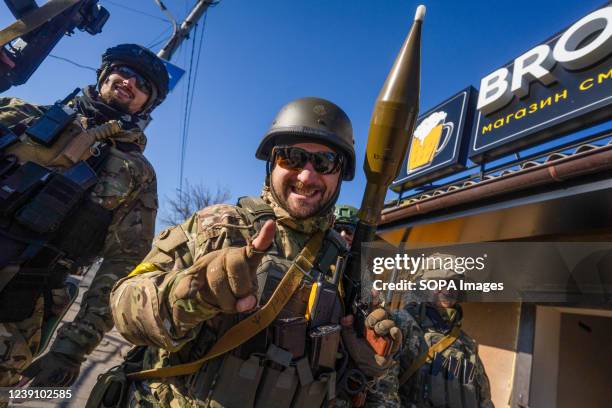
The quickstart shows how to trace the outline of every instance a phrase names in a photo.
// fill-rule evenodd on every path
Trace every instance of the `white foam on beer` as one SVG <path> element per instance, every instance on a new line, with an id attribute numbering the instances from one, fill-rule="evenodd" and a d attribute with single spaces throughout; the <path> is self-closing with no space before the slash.
<path id="1" fill-rule="evenodd" d="M 439 111 L 431 114 L 420 123 L 414 132 L 414 137 L 420 140 L 422 144 L 424 140 L 433 128 L 439 124 L 444 122 L 447 116 L 447 113 L 443 111 Z"/>
<path id="2" fill-rule="evenodd" d="M 427 8 L 423 5 L 419 5 L 416 10 L 415 17 L 415 21 L 423 21 L 425 15 L 426 9 Z"/>

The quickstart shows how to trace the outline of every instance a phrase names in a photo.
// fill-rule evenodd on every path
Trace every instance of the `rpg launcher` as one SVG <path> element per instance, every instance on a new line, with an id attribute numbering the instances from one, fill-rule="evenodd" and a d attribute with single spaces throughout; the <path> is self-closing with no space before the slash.
<path id="1" fill-rule="evenodd" d="M 358 334 L 366 337 L 378 355 L 386 355 L 389 348 L 388 341 L 375 335 L 371 329 L 364 333 L 365 321 L 369 305 L 361 300 L 361 273 L 366 270 L 359 264 L 362 244 L 373 241 L 389 185 L 398 175 L 412 136 L 419 108 L 421 27 L 425 12 L 425 7 L 421 5 L 417 9 L 413 25 L 377 98 L 370 124 L 364 167 L 367 183 L 358 215 L 359 221 L 356 228 L 346 270 L 344 275 L 343 286 L 345 290 L 345 307 L 354 314 L 355 328 Z"/>

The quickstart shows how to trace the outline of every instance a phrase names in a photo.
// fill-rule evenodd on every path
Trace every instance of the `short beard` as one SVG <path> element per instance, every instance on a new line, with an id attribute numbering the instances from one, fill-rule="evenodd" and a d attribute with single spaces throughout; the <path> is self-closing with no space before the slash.
<path id="1" fill-rule="evenodd" d="M 309 207 L 305 207 L 291 208 L 286 198 L 287 194 L 279 194 L 274 187 L 273 183 L 270 183 L 272 192 L 279 205 L 288 212 L 291 217 L 297 220 L 301 220 L 313 217 L 319 215 L 322 210 L 329 202 L 333 197 L 331 197 L 325 201 L 321 200 L 316 206 Z"/>
<path id="2" fill-rule="evenodd" d="M 129 112 L 129 103 L 130 102 L 126 103 L 121 102 L 114 97 L 110 92 L 112 92 L 112 88 L 111 91 L 107 93 L 102 94 L 101 92 L 100 95 L 100 99 L 105 103 L 111 107 L 122 112 L 127 113 Z"/>

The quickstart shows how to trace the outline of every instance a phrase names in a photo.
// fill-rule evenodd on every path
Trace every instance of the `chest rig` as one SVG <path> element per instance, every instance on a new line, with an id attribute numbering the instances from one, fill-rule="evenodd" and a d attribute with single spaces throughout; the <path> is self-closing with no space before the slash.
<path id="1" fill-rule="evenodd" d="M 344 257 L 347 251 L 341 238 L 336 233 L 330 231 L 326 235 L 312 270 L 306 271 L 298 288 L 270 326 L 231 352 L 212 361 L 191 377 L 189 393 L 192 398 L 207 402 L 209 407 L 321 407 L 325 400 L 335 399 L 336 370 L 341 361 L 337 359 L 340 346 L 340 331 L 339 320 L 342 315 L 342 305 L 338 292 L 338 284 L 341 270 L 335 270 L 339 257 Z M 282 242 L 277 234 L 271 248 L 266 253 L 257 270 L 259 304 L 263 305 L 271 298 L 274 291 L 292 263 L 284 254 Z M 260 198 L 244 197 L 239 200 L 238 206 L 245 217 L 253 227 L 252 234 L 256 233 L 267 220 L 274 219 L 273 209 Z"/>
<path id="2" fill-rule="evenodd" d="M 97 142 L 96 136 L 102 138 L 118 131 L 118 125 L 108 124 L 86 131 L 76 123 L 76 113 L 64 105 L 65 100 L 45 109 L 42 116 L 29 118 L 12 126 L 0 126 L 0 246 L 3 250 L 0 259 L 0 321 L 18 321 L 30 315 L 37 297 L 42 293 L 48 296 L 51 288 L 61 287 L 66 274 L 79 266 L 89 264 L 102 249 L 107 230 L 112 220 L 112 212 L 86 198 L 98 181 L 98 175 L 109 155 L 110 145 Z"/>
<path id="3" fill-rule="evenodd" d="M 440 352 L 435 353 L 431 361 L 424 364 L 410 381 L 410 391 L 409 400 L 420 403 L 416 406 L 423 407 L 479 408 L 479 388 L 477 378 L 479 368 L 478 366 L 477 351 L 473 343 L 463 335 L 460 335 L 451 345 Z M 443 319 L 435 308 L 422 303 L 409 305 L 408 310 L 416 319 L 422 330 L 421 353 L 442 340 L 461 319 L 461 308 L 457 307 L 457 317 L 453 319 L 455 323 L 450 323 Z"/>

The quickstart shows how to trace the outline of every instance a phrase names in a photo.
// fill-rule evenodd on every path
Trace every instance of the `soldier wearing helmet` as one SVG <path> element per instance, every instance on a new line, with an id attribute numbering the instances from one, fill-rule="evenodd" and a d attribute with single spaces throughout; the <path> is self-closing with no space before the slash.
<path id="1" fill-rule="evenodd" d="M 336 230 L 346 242 L 349 248 L 351 247 L 355 230 L 358 222 L 357 215 L 358 211 L 355 207 L 348 205 L 336 205 L 334 213 L 335 220 L 334 223 L 334 230 Z"/>
<path id="2" fill-rule="evenodd" d="M 348 117 L 338 106 L 324 99 L 311 97 L 294 100 L 282 108 L 258 147 L 255 157 L 266 161 L 267 174 L 261 197 L 242 197 L 236 205 L 215 205 L 200 210 L 182 224 L 165 230 L 155 239 L 152 250 L 129 276 L 117 283 L 111 295 L 111 306 L 117 328 L 126 339 L 143 347 L 134 353 L 118 371 L 149 370 L 128 381 L 114 370 L 101 377 L 89 401 L 90 406 L 101 406 L 109 401 L 122 406 L 290 407 L 322 407 L 334 399 L 338 405 L 350 405 L 352 397 L 345 392 L 348 368 L 359 369 L 364 379 L 381 375 L 391 363 L 390 358 L 376 356 L 364 339 L 339 324 L 343 314 L 337 285 L 341 271 L 335 269 L 337 259 L 346 255 L 346 246 L 332 227 L 334 206 L 343 180 L 352 180 L 355 170 L 352 126 Z M 390 319 L 379 313 L 367 319 L 378 335 L 392 337 L 392 350 L 397 350 L 401 335 Z M 129 389 L 125 397 L 116 390 Z"/>
<path id="3" fill-rule="evenodd" d="M 405 336 L 399 364 L 393 367 L 383 376 L 379 378 L 373 392 L 368 395 L 368 406 L 424 408 L 438 407 L 483 408 L 492 408 L 489 380 L 478 354 L 478 346 L 475 340 L 461 329 L 463 313 L 458 301 L 461 294 L 459 281 L 464 280 L 465 276 L 445 266 L 453 264 L 454 255 L 435 253 L 427 258 L 430 262 L 414 275 L 417 281 L 437 281 L 439 285 L 432 285 L 432 289 L 421 295 L 418 302 L 409 302 L 401 309 L 392 312 L 392 318 Z"/>
<path id="4" fill-rule="evenodd" d="M 95 85 L 85 87 L 80 95 L 76 92 L 55 105 L 39 106 L 9 96 L 0 99 L 0 225 L 0 386 L 12 386 L 20 380 L 23 385 L 31 378 L 31 386 L 70 386 L 77 378 L 81 364 L 113 325 L 107 298 L 114 283 L 134 268 L 151 245 L 157 206 L 156 178 L 154 169 L 143 155 L 146 139 L 143 131 L 152 110 L 164 100 L 168 92 L 168 74 L 162 61 L 148 49 L 134 44 L 122 44 L 109 49 L 103 54 Z M 42 352 L 55 326 L 50 323 L 60 319 L 74 294 L 65 283 L 67 275 L 91 264 L 98 256 L 104 259 L 83 299 L 77 318 L 62 327 L 49 351 L 30 365 L 34 356 Z"/>

